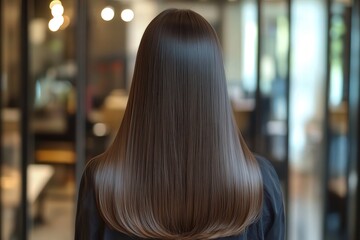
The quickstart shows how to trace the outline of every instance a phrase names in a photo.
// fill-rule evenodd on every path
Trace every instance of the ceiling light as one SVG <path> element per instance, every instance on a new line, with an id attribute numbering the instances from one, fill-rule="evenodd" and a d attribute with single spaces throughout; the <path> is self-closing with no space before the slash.
<path id="1" fill-rule="evenodd" d="M 101 16 L 104 21 L 109 21 L 113 19 L 115 14 L 114 9 L 111 7 L 105 7 L 101 12 Z"/>
<path id="2" fill-rule="evenodd" d="M 127 22 L 131 22 L 129 21 L 133 20 L 134 16 L 134 12 L 130 9 L 124 9 L 121 13 L 121 17 L 123 21 Z"/>
<path id="3" fill-rule="evenodd" d="M 51 11 L 52 15 L 55 17 L 62 16 L 64 12 L 64 7 L 60 4 L 56 4 L 52 6 Z"/>

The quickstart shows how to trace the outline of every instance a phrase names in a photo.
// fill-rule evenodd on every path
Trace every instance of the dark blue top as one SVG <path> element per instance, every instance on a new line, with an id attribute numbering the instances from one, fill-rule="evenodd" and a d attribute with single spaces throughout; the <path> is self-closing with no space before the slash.
<path id="1" fill-rule="evenodd" d="M 225 240 L 285 240 L 285 222 L 283 198 L 278 177 L 274 169 L 268 160 L 258 156 L 255 156 L 259 164 L 263 178 L 264 192 L 263 208 L 259 220 L 248 227 L 244 233 L 238 236 L 219 238 Z M 126 240 L 137 239 L 110 229 L 102 219 L 99 214 L 95 200 L 93 183 L 91 173 L 90 175 L 86 170 L 82 178 L 80 186 L 77 210 L 75 232 L 75 240 L 96 240 L 100 239 L 107 240 Z"/>

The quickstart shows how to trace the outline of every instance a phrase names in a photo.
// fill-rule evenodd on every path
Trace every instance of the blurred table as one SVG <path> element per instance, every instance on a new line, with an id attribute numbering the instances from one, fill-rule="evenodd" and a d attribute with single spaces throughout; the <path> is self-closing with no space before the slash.
<path id="1" fill-rule="evenodd" d="M 39 164 L 30 164 L 27 169 L 28 173 L 27 190 L 27 197 L 29 204 L 33 204 L 37 201 L 44 190 L 47 184 L 50 180 L 54 173 L 54 167 L 49 165 Z M 4 167 L 1 179 L 2 200 L 2 204 L 4 208 L 12 207 L 16 208 L 20 206 L 21 192 L 21 175 L 19 169 Z"/>

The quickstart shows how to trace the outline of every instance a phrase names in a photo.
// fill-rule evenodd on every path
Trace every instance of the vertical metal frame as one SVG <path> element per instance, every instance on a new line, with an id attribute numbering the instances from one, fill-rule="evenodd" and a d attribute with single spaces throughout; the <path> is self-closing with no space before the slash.
<path id="1" fill-rule="evenodd" d="M 348 84 L 347 88 L 346 89 L 349 95 L 350 93 L 350 63 L 351 55 L 350 57 L 351 49 L 351 37 L 352 33 L 351 30 L 352 26 L 351 19 L 350 22 L 346 22 L 345 24 L 349 24 L 350 34 L 349 32 L 349 37 L 346 42 L 346 46 L 349 46 L 348 53 L 349 56 L 347 60 L 348 60 L 348 65 L 345 65 L 345 78 L 347 78 Z M 351 159 L 350 154 L 350 132 L 350 128 L 349 129 L 346 135 L 346 136 L 349 141 L 349 144 L 347 144 L 347 155 L 348 161 L 347 165 L 346 174 L 349 180 L 350 172 L 351 169 L 350 166 Z M 345 228 L 347 235 L 350 235 L 351 227 L 350 228 L 351 223 L 349 216 L 350 211 L 348 210 L 352 207 L 348 203 L 345 220 L 346 221 Z M 350 105 L 349 98 L 348 96 L 348 110 L 347 108 L 348 126 L 350 127 L 350 123 L 350 119 L 351 115 L 349 105 Z M 349 190 L 348 191 L 346 195 L 346 202 L 349 203 L 350 199 L 349 182 L 348 180 L 345 187 Z M 350 19 L 352 18 L 352 13 L 350 10 Z"/>
<path id="2" fill-rule="evenodd" d="M 261 23 L 262 21 L 263 16 L 262 11 L 262 0 L 257 0 L 257 20 L 258 24 L 257 33 L 258 38 L 257 41 L 258 46 L 257 47 L 257 67 L 256 69 L 257 73 L 256 80 L 257 82 L 255 96 L 256 100 L 255 117 L 255 131 L 252 131 L 255 133 L 255 137 L 252 144 L 255 148 L 256 144 L 254 143 L 261 141 L 261 123 L 262 115 L 261 111 L 258 110 L 262 108 L 261 105 L 261 93 L 260 89 L 261 67 L 260 65 L 261 61 L 262 46 L 263 32 L 263 28 Z"/>
<path id="3" fill-rule="evenodd" d="M 348 95 L 348 107 L 347 111 L 348 123 L 347 123 L 349 128 L 347 133 L 346 136 L 349 141 L 348 140 L 347 149 L 347 155 L 348 161 L 346 169 L 346 173 L 348 180 L 351 173 L 351 162 L 350 149 L 351 139 L 350 122 L 351 122 L 350 118 L 352 113 L 350 111 L 350 100 Z M 352 26 L 351 19 L 349 23 L 349 26 L 350 30 L 349 37 L 347 40 L 346 45 L 349 46 L 348 56 L 348 64 L 345 71 L 348 74 L 344 76 L 347 77 L 348 83 L 346 90 L 347 90 L 349 95 L 351 90 L 350 87 L 350 63 L 351 55 L 350 57 L 351 49 L 351 44 Z M 351 207 L 350 204 L 347 204 L 346 218 L 345 231 L 346 231 L 348 236 L 351 235 L 351 227 L 350 225 L 352 224 L 349 217 L 350 211 L 349 211 Z M 349 187 L 349 181 L 347 181 L 346 186 L 348 190 L 346 197 L 346 202 L 349 203 L 350 201 L 350 195 L 351 195 Z M 352 13 L 350 10 L 350 19 L 352 18 Z"/>
<path id="4" fill-rule="evenodd" d="M 290 169 L 289 160 L 289 146 L 290 148 L 289 140 L 290 118 L 290 85 L 291 81 L 290 80 L 291 58 L 291 46 L 292 42 L 291 39 L 292 35 L 291 35 L 292 13 L 291 15 L 292 7 L 292 2 L 291 0 L 287 0 L 287 4 L 288 8 L 287 7 L 288 15 L 288 36 L 289 40 L 288 45 L 287 64 L 286 85 L 286 104 L 287 102 L 286 110 L 287 114 L 286 125 L 286 130 L 287 132 L 286 137 L 285 168 L 286 172 L 285 173 L 285 178 L 286 180 L 284 184 L 285 186 L 285 202 L 286 206 L 289 206 L 289 173 Z M 289 211 L 286 211 L 286 219 L 289 219 Z"/>
<path id="5" fill-rule="evenodd" d="M 349 184 L 349 192 L 348 205 L 350 206 L 348 212 L 349 234 L 351 240 L 360 240 L 360 185 L 358 179 L 355 186 L 351 186 L 354 179 L 352 179 L 355 173 L 359 179 L 360 169 L 360 126 L 359 128 L 360 113 L 360 48 L 359 44 L 360 40 L 360 0 L 354 0 L 351 12 L 351 35 L 350 68 L 349 91 L 349 129 L 352 129 L 349 131 L 350 153 L 350 158 L 349 171 L 350 175 Z M 353 190 L 352 187 L 356 187 Z"/>
<path id="6" fill-rule="evenodd" d="M 21 231 L 20 234 L 20 238 L 24 240 L 28 239 L 28 213 L 27 190 L 27 185 L 28 179 L 27 168 L 30 150 L 29 125 L 30 120 L 29 93 L 29 56 L 28 33 L 28 28 L 29 16 L 28 12 L 29 8 L 29 0 L 21 0 L 20 32 L 21 40 L 20 38 L 21 68 L 20 66 L 21 74 L 20 86 L 21 98 L 20 102 L 21 104 L 21 124 L 20 122 L 21 130 L 21 197 L 21 204 L 19 216 L 19 221 Z"/>
<path id="7" fill-rule="evenodd" d="M 77 0 L 76 5 L 76 59 L 78 69 L 77 73 L 76 90 L 77 101 L 76 102 L 76 138 L 75 142 L 76 154 L 76 185 L 78 189 L 83 171 L 85 167 L 86 153 L 86 108 L 85 110 L 86 102 L 86 94 L 87 64 L 87 40 L 88 42 L 87 33 L 88 27 L 87 23 L 88 1 L 86 0 Z"/>
<path id="8" fill-rule="evenodd" d="M 331 12 L 332 0 L 326 0 L 326 63 L 325 86 L 325 99 L 324 104 L 325 102 L 324 117 L 324 125 L 323 129 L 324 135 L 323 141 L 324 151 L 324 156 L 323 158 L 325 171 L 322 177 L 323 182 L 322 187 L 322 195 L 324 196 L 323 211 L 323 219 L 322 230 L 323 240 L 325 237 L 327 232 L 326 221 L 326 210 L 328 207 L 327 191 L 328 187 L 329 173 L 329 139 L 330 135 L 329 122 L 330 111 L 329 113 L 329 102 L 330 80 L 330 38 L 331 16 Z"/>
<path id="9" fill-rule="evenodd" d="M 2 176 L 3 170 L 2 172 L 3 166 L 3 151 L 2 153 L 3 147 L 3 141 L 2 143 L 3 133 L 2 129 L 3 127 L 3 105 L 2 96 L 3 90 L 2 88 L 4 79 L 1 77 L 3 77 L 2 72 L 3 74 L 3 54 L 2 50 L 3 46 L 3 40 L 4 39 L 0 38 L 0 177 Z M 2 27 L 3 21 L 3 1 L 0 0 L 0 35 L 3 36 L 3 31 Z M 1 202 L 0 203 L 0 238 L 2 238 L 3 228 L 3 223 L 2 219 L 3 213 L 3 206 Z M 3 190 L 1 186 L 0 187 L 0 199 L 2 199 L 2 192 Z"/>

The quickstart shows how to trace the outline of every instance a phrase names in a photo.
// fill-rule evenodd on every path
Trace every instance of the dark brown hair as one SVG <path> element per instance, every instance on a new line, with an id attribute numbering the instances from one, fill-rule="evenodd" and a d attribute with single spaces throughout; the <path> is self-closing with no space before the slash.
<path id="1" fill-rule="evenodd" d="M 94 182 L 97 205 L 103 219 L 111 228 L 129 235 L 144 238 L 173 239 L 209 239 L 239 234 L 258 217 L 261 208 L 263 190 L 261 174 L 255 158 L 248 149 L 238 132 L 228 97 L 221 48 L 215 32 L 209 23 L 198 14 L 190 10 L 169 9 L 159 14 L 147 27 L 140 43 L 128 103 L 121 126 L 113 143 L 106 152 L 92 162 L 95 172 Z"/>

